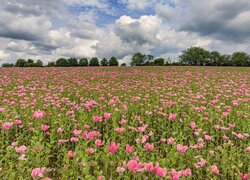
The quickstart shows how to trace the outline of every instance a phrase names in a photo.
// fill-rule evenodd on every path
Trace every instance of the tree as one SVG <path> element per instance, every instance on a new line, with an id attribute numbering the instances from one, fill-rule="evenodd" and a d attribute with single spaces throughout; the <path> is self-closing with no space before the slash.
<path id="1" fill-rule="evenodd" d="M 108 66 L 109 64 L 108 60 L 105 58 L 103 58 L 100 63 L 102 67 L 103 66 Z"/>
<path id="2" fill-rule="evenodd" d="M 136 52 L 138 53 L 134 53 L 131 60 L 131 66 L 142 66 L 144 64 L 145 56 L 146 55 L 139 53 L 141 52 Z"/>
<path id="3" fill-rule="evenodd" d="M 154 56 L 149 54 L 147 55 L 145 55 L 144 60 L 144 65 L 147 66 L 153 66 L 154 64 Z"/>
<path id="4" fill-rule="evenodd" d="M 215 66 L 219 65 L 219 60 L 221 55 L 220 54 L 220 53 L 216 51 L 212 51 L 211 53 L 210 51 L 210 61 L 208 65 Z"/>
<path id="5" fill-rule="evenodd" d="M 231 57 L 231 64 L 235 66 L 245 66 L 249 65 L 250 59 L 249 55 L 244 52 L 234 52 Z"/>
<path id="6" fill-rule="evenodd" d="M 86 58 L 81 58 L 79 61 L 79 66 L 88 66 L 88 59 Z"/>
<path id="7" fill-rule="evenodd" d="M 48 67 L 52 67 L 56 66 L 56 63 L 53 61 L 49 62 L 48 63 Z"/>
<path id="8" fill-rule="evenodd" d="M 4 63 L 3 62 L 2 67 L 14 67 L 14 64 L 12 63 Z"/>
<path id="9" fill-rule="evenodd" d="M 183 53 L 179 56 L 180 60 L 181 63 L 189 65 L 202 66 L 209 64 L 209 58 L 210 54 L 209 51 L 206 50 L 202 48 L 198 47 L 192 47 L 184 51 L 181 52 Z"/>
<path id="10" fill-rule="evenodd" d="M 126 66 L 126 63 L 122 63 L 121 66 Z"/>
<path id="11" fill-rule="evenodd" d="M 68 66 L 68 61 L 64 58 L 59 58 L 56 62 L 56 66 L 57 66 L 61 67 L 59 66 L 64 67 Z"/>
<path id="12" fill-rule="evenodd" d="M 99 61 L 97 57 L 93 57 L 93 59 L 92 57 L 89 63 L 89 66 L 99 66 Z"/>
<path id="13" fill-rule="evenodd" d="M 231 64 L 230 62 L 231 60 L 231 56 L 229 55 L 223 54 L 225 55 L 221 55 L 218 61 L 218 66 L 227 66 Z"/>
<path id="14" fill-rule="evenodd" d="M 154 60 L 154 65 L 157 66 L 164 66 L 165 60 L 162 58 L 158 58 Z"/>
<path id="15" fill-rule="evenodd" d="M 109 61 L 109 66 L 118 66 L 119 64 L 118 60 L 113 56 L 112 56 Z"/>
<path id="16" fill-rule="evenodd" d="M 75 67 L 73 66 L 78 66 L 78 60 L 75 58 L 70 58 L 66 61 L 68 61 L 68 66 Z"/>
<path id="17" fill-rule="evenodd" d="M 22 59 L 18 59 L 15 64 L 16 67 L 24 67 L 26 63 L 26 60 Z"/>
<path id="18" fill-rule="evenodd" d="M 37 60 L 35 64 L 33 65 L 36 67 L 43 67 L 43 62 L 41 60 Z"/>

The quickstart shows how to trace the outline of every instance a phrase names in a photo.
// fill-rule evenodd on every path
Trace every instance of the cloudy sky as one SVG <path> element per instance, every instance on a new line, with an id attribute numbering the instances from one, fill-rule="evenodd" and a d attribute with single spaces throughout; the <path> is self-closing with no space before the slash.
<path id="1" fill-rule="evenodd" d="M 151 54 L 157 57 L 166 57 L 176 58 L 181 51 L 191 46 L 199 46 L 211 50 L 217 50 L 222 53 L 226 53 L 230 54 L 234 51 L 244 51 L 250 53 L 250 0 L 211 0 L 207 1 L 195 0 L 1 0 L 0 13 L 0 64 L 7 62 L 15 62 L 17 58 L 26 58 L 41 59 L 46 63 L 59 57 L 89 57 L 96 56 L 100 58 L 107 57 L 116 56 L 120 62 L 129 62 L 132 54 L 137 51 L 144 53 Z"/>

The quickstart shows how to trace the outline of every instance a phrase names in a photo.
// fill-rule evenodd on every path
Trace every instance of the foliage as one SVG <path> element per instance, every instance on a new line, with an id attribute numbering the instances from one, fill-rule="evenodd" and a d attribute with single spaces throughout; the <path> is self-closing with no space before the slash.
<path id="1" fill-rule="evenodd" d="M 3 62 L 2 67 L 13 67 L 16 66 L 12 63 L 4 63 Z"/>
<path id="2" fill-rule="evenodd" d="M 158 58 L 154 60 L 154 65 L 157 66 L 164 66 L 165 64 L 165 60 L 162 58 Z"/>
<path id="3" fill-rule="evenodd" d="M 88 59 L 86 58 L 81 58 L 79 61 L 79 66 L 88 66 Z"/>
<path id="4" fill-rule="evenodd" d="M 63 58 L 58 58 L 60 59 L 56 60 L 56 66 L 61 67 L 67 67 L 68 65 L 68 63 L 67 59 Z"/>
<path id="5" fill-rule="evenodd" d="M 99 66 L 99 61 L 97 57 L 94 57 L 90 59 L 89 66 Z"/>
<path id="6" fill-rule="evenodd" d="M 102 67 L 103 66 L 108 66 L 109 64 L 108 60 L 105 58 L 103 58 L 100 63 Z"/>
<path id="7" fill-rule="evenodd" d="M 118 66 L 119 64 L 118 59 L 117 61 L 116 57 L 112 56 L 109 61 L 109 66 Z"/>
<path id="8" fill-rule="evenodd" d="M 235 180 L 248 178 L 250 170 L 250 145 L 249 141 L 250 131 L 249 97 L 250 87 L 250 77 L 249 68 L 207 67 L 170 67 L 135 67 L 119 68 L 115 67 L 105 68 L 65 68 L 61 67 L 43 68 L 1 68 L 0 73 L 1 78 L 0 85 L 0 132 L 1 136 L 0 145 L 0 179 L 37 179 L 41 180 L 50 179 L 130 179 L 134 180 L 155 179 L 231 179 Z"/>
<path id="9" fill-rule="evenodd" d="M 134 53 L 131 60 L 131 66 L 142 66 L 144 64 L 145 58 L 146 55 L 143 54 L 139 52 L 135 53 Z"/>
<path id="10" fill-rule="evenodd" d="M 78 60 L 75 58 L 70 58 L 66 61 L 68 61 L 68 66 L 73 67 L 78 66 Z"/>

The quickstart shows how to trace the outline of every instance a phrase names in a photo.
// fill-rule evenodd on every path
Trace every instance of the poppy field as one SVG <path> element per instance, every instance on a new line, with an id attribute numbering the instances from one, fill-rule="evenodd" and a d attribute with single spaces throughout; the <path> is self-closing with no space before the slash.
<path id="1" fill-rule="evenodd" d="M 0 179 L 75 179 L 96 179 L 100 180 L 111 179 L 169 179 L 173 180 L 184 179 L 249 179 L 250 173 L 250 68 L 222 67 L 110 67 L 84 68 L 80 67 L 66 68 L 0 68 L 0 174 Z"/>

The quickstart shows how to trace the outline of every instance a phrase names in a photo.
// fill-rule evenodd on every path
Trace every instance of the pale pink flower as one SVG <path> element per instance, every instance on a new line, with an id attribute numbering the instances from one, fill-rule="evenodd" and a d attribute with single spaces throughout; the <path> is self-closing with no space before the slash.
<path id="1" fill-rule="evenodd" d="M 190 125 L 191 129 L 195 129 L 196 127 L 196 123 L 195 122 L 191 122 Z"/>
<path id="2" fill-rule="evenodd" d="M 95 142 L 95 145 L 99 147 L 103 146 L 103 144 L 101 140 L 99 139 L 98 138 Z"/>
<path id="3" fill-rule="evenodd" d="M 219 174 L 220 172 L 216 165 L 214 165 L 210 166 L 211 173 L 212 172 L 215 174 Z"/>
<path id="4" fill-rule="evenodd" d="M 126 144 L 126 150 L 129 154 L 130 153 L 134 152 L 134 146 L 133 145 L 131 146 L 128 144 Z"/>
<path id="5" fill-rule="evenodd" d="M 167 139 L 167 142 L 170 144 L 174 144 L 175 142 L 173 137 L 171 137 Z"/>
<path id="6" fill-rule="evenodd" d="M 146 171 L 150 172 L 154 172 L 155 170 L 155 168 L 152 162 L 150 162 L 144 165 Z"/>
<path id="7" fill-rule="evenodd" d="M 78 138 L 74 137 L 72 137 L 71 136 L 70 141 L 75 143 L 78 142 Z"/>
<path id="8" fill-rule="evenodd" d="M 150 150 L 154 149 L 154 145 L 149 143 L 146 143 L 144 147 L 145 152 L 146 151 L 150 151 Z"/>
<path id="9" fill-rule="evenodd" d="M 177 116 L 177 114 L 173 114 L 171 112 L 168 118 L 168 120 L 175 120 Z"/>
<path id="10" fill-rule="evenodd" d="M 98 116 L 94 116 L 93 118 L 94 122 L 102 122 L 102 117 Z"/>
<path id="11" fill-rule="evenodd" d="M 26 160 L 26 155 L 25 154 L 21 154 L 21 156 L 17 159 L 20 160 Z"/>
<path id="12" fill-rule="evenodd" d="M 23 145 L 14 149 L 17 151 L 15 152 L 20 153 L 25 153 L 27 149 L 27 147 Z"/>
<path id="13" fill-rule="evenodd" d="M 190 169 L 186 169 L 181 171 L 182 175 L 183 176 L 188 177 L 186 176 L 191 176 L 192 174 L 192 170 Z"/>
<path id="14" fill-rule="evenodd" d="M 103 117 L 105 118 L 103 119 L 110 119 L 111 117 L 111 113 L 107 113 L 105 112 Z"/>
<path id="15" fill-rule="evenodd" d="M 206 135 L 205 136 L 205 140 L 207 141 L 211 141 L 212 138 L 210 137 L 212 136 Z"/>
<path id="16" fill-rule="evenodd" d="M 18 145 L 18 142 L 12 142 L 11 145 L 12 146 L 14 147 Z"/>
<path id="17" fill-rule="evenodd" d="M 115 142 L 110 142 L 112 143 L 108 145 L 108 149 L 110 153 L 116 153 L 118 151 L 120 144 L 119 144 Z"/>
<path id="18" fill-rule="evenodd" d="M 95 152 L 94 148 L 87 148 L 86 152 L 87 150 L 87 153 L 92 154 Z"/>
<path id="19" fill-rule="evenodd" d="M 119 124 L 124 125 L 128 122 L 124 119 L 122 119 L 119 123 Z"/>
<path id="20" fill-rule="evenodd" d="M 201 161 L 197 163 L 195 163 L 195 168 L 197 169 L 205 166 L 206 164 L 206 160 L 202 158 L 201 157 Z"/>
<path id="21" fill-rule="evenodd" d="M 116 172 L 119 173 L 123 173 L 125 170 L 125 168 L 123 167 L 117 167 Z"/>
<path id="22" fill-rule="evenodd" d="M 13 122 L 6 122 L 2 124 L 2 129 L 5 130 L 9 130 L 9 129 L 13 124 Z"/>
<path id="23" fill-rule="evenodd" d="M 248 180 L 250 176 L 250 174 L 240 174 L 241 179 L 244 180 Z"/>
<path id="24" fill-rule="evenodd" d="M 247 147 L 246 150 L 249 154 L 250 152 L 250 147 Z"/>
<path id="25" fill-rule="evenodd" d="M 33 117 L 35 119 L 40 119 L 46 116 L 46 113 L 43 111 L 37 110 L 39 111 L 34 112 Z"/>
<path id="26" fill-rule="evenodd" d="M 51 127 L 43 124 L 41 126 L 41 130 L 44 131 L 48 130 L 48 129 Z"/>
<path id="27" fill-rule="evenodd" d="M 40 168 L 34 168 L 31 173 L 31 176 L 34 178 L 42 178 L 43 177 L 45 172 L 46 172 L 46 168 L 44 167 Z"/>
<path id="28" fill-rule="evenodd" d="M 75 154 L 71 149 L 70 151 L 68 151 L 67 155 L 69 158 L 73 158 Z"/>
<path id="29" fill-rule="evenodd" d="M 128 169 L 133 173 L 135 173 L 140 172 L 144 170 L 143 163 L 139 162 L 135 160 L 130 160 L 127 164 Z"/>
<path id="30" fill-rule="evenodd" d="M 37 151 L 41 150 L 41 147 L 40 146 L 36 146 L 35 149 Z"/>
<path id="31" fill-rule="evenodd" d="M 74 136 L 79 136 L 82 132 L 82 130 L 74 130 L 73 132 Z"/>
<path id="32" fill-rule="evenodd" d="M 58 134 L 63 132 L 63 130 L 60 126 L 57 130 L 57 132 Z"/>
<path id="33" fill-rule="evenodd" d="M 15 120 L 14 123 L 15 125 L 19 125 L 23 123 L 22 122 L 21 120 Z"/>
<path id="34" fill-rule="evenodd" d="M 177 144 L 177 148 L 178 152 L 182 153 L 186 153 L 186 152 L 188 148 L 188 146 L 182 146 L 181 144 Z"/>
<path id="35" fill-rule="evenodd" d="M 118 133 L 122 133 L 126 130 L 124 128 L 120 128 L 118 127 L 114 130 Z"/>
<path id="36" fill-rule="evenodd" d="M 161 177 L 165 177 L 167 175 L 167 171 L 166 168 L 163 168 L 159 167 L 155 169 L 155 172 L 157 176 Z"/>

